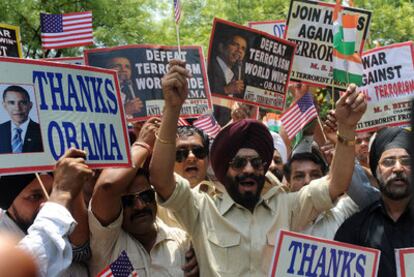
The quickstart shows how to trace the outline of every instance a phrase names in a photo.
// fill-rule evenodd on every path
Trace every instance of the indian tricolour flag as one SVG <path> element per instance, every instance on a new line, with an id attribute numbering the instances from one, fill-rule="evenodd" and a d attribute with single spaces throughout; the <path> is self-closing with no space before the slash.
<path id="1" fill-rule="evenodd" d="M 341 0 L 336 0 L 336 3 L 333 16 L 334 24 L 333 28 L 334 38 L 334 48 L 333 52 L 334 70 L 333 74 L 334 80 L 347 83 L 354 83 L 357 85 L 362 85 L 362 80 L 363 68 L 360 56 L 355 52 L 356 46 L 357 27 L 358 21 L 358 15 L 343 13 L 341 6 Z"/>

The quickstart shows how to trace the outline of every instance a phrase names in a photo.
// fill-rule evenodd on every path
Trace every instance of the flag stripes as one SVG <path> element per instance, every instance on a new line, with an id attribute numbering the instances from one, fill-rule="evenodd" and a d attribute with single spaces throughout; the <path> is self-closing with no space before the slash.
<path id="1" fill-rule="evenodd" d="M 76 46 L 87 45 L 93 43 L 92 14 L 92 11 L 63 14 L 41 14 L 41 33 L 42 47 L 46 49 L 59 48 L 66 48 Z"/>

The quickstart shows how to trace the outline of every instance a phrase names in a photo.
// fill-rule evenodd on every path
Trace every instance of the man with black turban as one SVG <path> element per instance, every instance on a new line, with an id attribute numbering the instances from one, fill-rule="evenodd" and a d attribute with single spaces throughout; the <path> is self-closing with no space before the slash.
<path id="1" fill-rule="evenodd" d="M 151 183 L 156 189 L 159 199 L 159 203 L 173 212 L 178 221 L 191 237 L 199 264 L 200 276 L 264 276 L 268 274 L 277 232 L 281 229 L 296 230 L 309 224 L 319 213 L 332 207 L 332 202 L 347 189 L 351 179 L 354 161 L 354 150 L 355 128 L 366 107 L 364 96 L 355 91 L 355 86 L 351 86 L 337 104 L 339 135 L 342 139 L 336 148 L 336 153 L 341 159 L 334 158 L 331 171 L 327 178 L 315 180 L 298 192 L 288 193 L 278 186 L 271 189 L 262 196 L 260 194 L 264 184 L 265 176 L 273 156 L 273 140 L 266 126 L 255 120 L 242 120 L 229 125 L 218 134 L 213 143 L 210 154 L 211 165 L 217 178 L 226 188 L 224 193 L 211 196 L 196 189 L 191 189 L 188 182 L 178 175 L 174 175 L 175 146 L 177 123 L 181 108 L 188 94 L 187 78 L 189 75 L 184 62 L 175 60 L 170 62 L 170 69 L 162 81 L 165 105 L 162 123 L 156 137 L 150 168 Z"/>
<path id="2" fill-rule="evenodd" d="M 394 249 L 412 247 L 414 246 L 414 213 L 411 209 L 412 186 L 410 178 L 411 174 L 411 151 L 409 145 L 410 132 L 404 129 L 397 127 L 390 127 L 379 130 L 370 149 L 369 162 L 372 173 L 378 181 L 381 194 L 381 198 L 377 201 L 360 212 L 354 215 L 344 222 L 335 235 L 335 240 L 373 248 L 381 249 L 378 277 L 397 276 L 396 269 Z"/>

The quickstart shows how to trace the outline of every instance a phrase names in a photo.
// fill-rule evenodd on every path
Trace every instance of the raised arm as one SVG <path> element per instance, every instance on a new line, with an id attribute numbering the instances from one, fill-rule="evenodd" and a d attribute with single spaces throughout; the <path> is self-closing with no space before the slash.
<path id="1" fill-rule="evenodd" d="M 138 170 L 150 154 L 153 146 L 155 137 L 154 135 L 158 128 L 159 124 L 159 119 L 155 118 L 150 118 L 143 126 L 139 134 L 137 139 L 131 147 L 131 154 L 132 162 L 134 166 L 129 168 L 112 168 L 104 169 L 99 177 L 95 186 L 91 202 L 91 207 L 92 211 L 95 216 L 103 226 L 109 225 L 111 223 L 119 216 L 122 206 L 121 201 L 121 197 L 126 191 L 131 182 L 134 178 Z"/>
<path id="2" fill-rule="evenodd" d="M 189 72 L 185 68 L 185 62 L 176 60 L 170 61 L 170 68 L 168 72 L 162 79 L 162 85 L 165 103 L 162 122 L 155 142 L 153 154 L 150 165 L 150 179 L 152 184 L 161 198 L 167 200 L 172 194 L 175 188 L 174 169 L 176 145 L 176 141 L 177 123 L 181 108 L 188 94 L 187 77 L 189 77 Z"/>
<path id="3" fill-rule="evenodd" d="M 335 153 L 331 165 L 331 169 L 329 173 L 329 191 L 331 199 L 334 200 L 346 191 L 351 181 L 352 175 L 354 169 L 355 149 L 355 131 L 357 122 L 359 121 L 366 109 L 366 101 L 364 95 L 361 93 L 356 92 L 356 85 L 351 84 L 343 96 L 337 101 L 335 115 L 336 115 L 338 130 L 338 142 L 335 148 Z"/>

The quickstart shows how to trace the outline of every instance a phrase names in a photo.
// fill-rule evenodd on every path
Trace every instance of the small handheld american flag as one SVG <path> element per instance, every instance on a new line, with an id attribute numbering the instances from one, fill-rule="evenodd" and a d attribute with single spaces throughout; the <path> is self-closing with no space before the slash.
<path id="1" fill-rule="evenodd" d="M 294 104 L 287 110 L 285 111 L 280 119 L 289 139 L 292 140 L 300 130 L 301 130 L 310 122 L 318 116 L 316 109 L 314 105 L 312 97 L 309 92 L 304 95 Z"/>
<path id="2" fill-rule="evenodd" d="M 176 25 L 177 23 L 178 25 L 181 17 L 181 5 L 180 0 L 173 0 L 174 2 L 174 11 Z"/>
<path id="3" fill-rule="evenodd" d="M 125 251 L 122 251 L 120 255 L 115 261 L 105 268 L 102 272 L 97 275 L 97 277 L 111 277 L 109 276 L 118 277 L 127 277 L 131 276 L 134 277 L 138 277 L 137 273 L 134 269 Z"/>
<path id="4" fill-rule="evenodd" d="M 220 126 L 215 119 L 213 115 L 209 114 L 201 115 L 198 119 L 193 122 L 193 126 L 197 127 L 198 129 L 203 130 L 206 134 L 212 138 L 216 138 L 214 137 L 220 132 L 221 128 Z"/>

